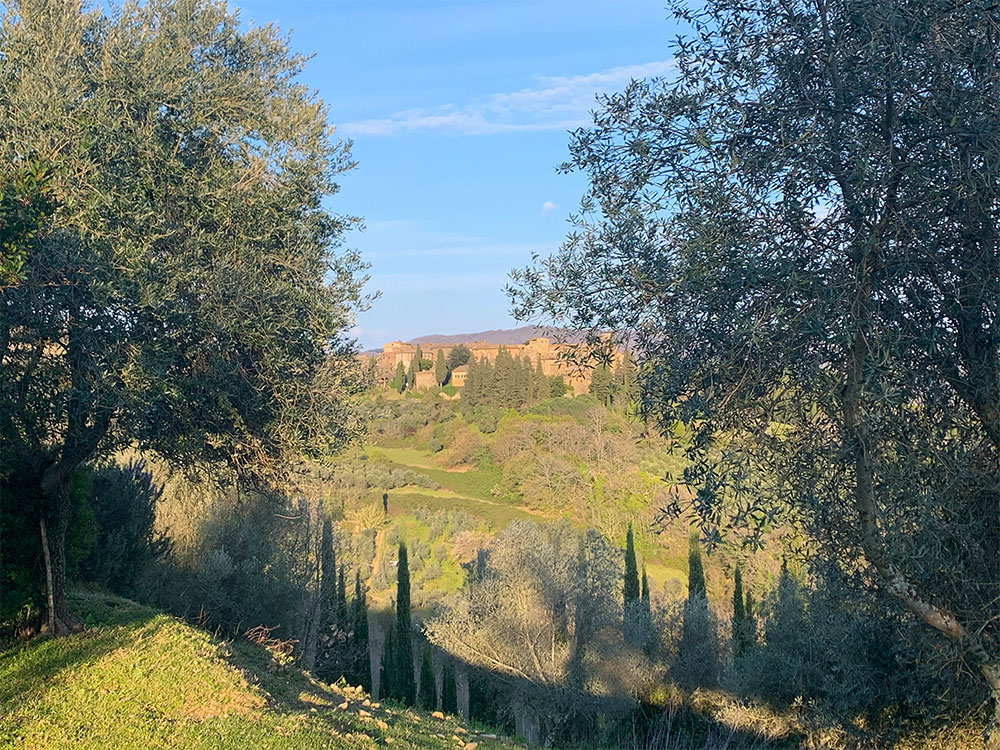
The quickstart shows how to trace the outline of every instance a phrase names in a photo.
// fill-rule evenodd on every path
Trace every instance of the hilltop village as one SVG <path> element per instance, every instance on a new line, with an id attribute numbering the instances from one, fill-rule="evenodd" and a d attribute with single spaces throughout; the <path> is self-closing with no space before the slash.
<path id="1" fill-rule="evenodd" d="M 402 341 L 393 341 L 384 345 L 381 353 L 369 359 L 380 379 L 389 380 L 400 364 L 408 370 L 418 351 L 423 359 L 435 363 L 440 356 L 447 361 L 454 348 L 463 347 L 469 351 L 472 359 L 494 363 L 502 350 L 515 359 L 525 360 L 534 368 L 540 367 L 543 374 L 549 377 L 562 377 L 570 394 L 579 395 L 589 391 L 594 368 L 597 364 L 596 357 L 588 365 L 585 351 L 581 351 L 582 344 L 555 342 L 545 337 L 535 337 L 521 344 L 501 345 L 485 341 L 410 344 Z M 436 387 L 438 383 L 435 367 L 415 372 L 415 390 L 424 390 Z M 465 385 L 469 369 L 467 364 L 450 370 L 449 384 L 459 388 Z M 624 353 L 621 349 L 614 348 L 608 363 L 612 368 L 620 361 Z"/>

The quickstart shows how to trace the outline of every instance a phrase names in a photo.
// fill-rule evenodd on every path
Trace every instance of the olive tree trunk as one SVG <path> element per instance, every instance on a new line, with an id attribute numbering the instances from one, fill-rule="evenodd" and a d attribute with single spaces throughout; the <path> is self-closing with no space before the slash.
<path id="1" fill-rule="evenodd" d="M 60 497 L 56 498 L 54 510 L 53 529 L 49 529 L 44 512 L 40 519 L 40 531 L 46 575 L 47 614 L 44 632 L 56 636 L 63 636 L 83 629 L 83 623 L 69 611 L 66 589 L 66 548 L 65 543 L 71 509 L 69 487 L 65 487 Z"/>

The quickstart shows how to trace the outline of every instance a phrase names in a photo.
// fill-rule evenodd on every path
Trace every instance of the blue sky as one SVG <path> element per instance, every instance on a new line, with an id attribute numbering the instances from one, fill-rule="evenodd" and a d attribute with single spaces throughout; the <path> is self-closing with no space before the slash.
<path id="1" fill-rule="evenodd" d="M 272 22 L 290 33 L 295 51 L 314 53 L 303 78 L 328 104 L 341 136 L 352 139 L 358 168 L 341 179 L 341 192 L 329 204 L 334 211 L 364 217 L 365 229 L 347 238 L 371 265 L 369 287 L 383 294 L 370 311 L 360 314 L 355 334 L 364 348 L 432 333 L 455 333 L 514 326 L 503 290 L 509 269 L 527 264 L 533 251 L 545 254 L 559 246 L 586 184 L 581 174 L 558 175 L 554 167 L 567 159 L 568 130 L 587 123 L 596 92 L 621 90 L 630 79 L 669 73 L 669 40 L 677 33 L 662 0 L 534 0 L 338 0 L 323 2 L 256 0 L 240 3 L 242 21 L 257 25 Z"/>

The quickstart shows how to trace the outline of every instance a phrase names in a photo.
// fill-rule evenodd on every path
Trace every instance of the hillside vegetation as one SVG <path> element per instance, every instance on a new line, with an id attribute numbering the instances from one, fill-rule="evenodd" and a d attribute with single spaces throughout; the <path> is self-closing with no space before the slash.
<path id="1" fill-rule="evenodd" d="M 244 640 L 223 642 L 171 616 L 110 594 L 75 592 L 70 601 L 87 626 L 87 630 L 61 639 L 35 639 L 0 654 L 0 747 L 27 750 L 46 748 L 159 748 L 186 749 L 267 748 L 290 750 L 392 747 L 482 749 L 510 746 L 469 731 L 453 717 L 441 718 L 375 702 L 358 689 L 342 685 L 326 686 L 299 670 L 280 654 Z"/>
<path id="2" fill-rule="evenodd" d="M 517 320 L 554 323 L 581 345 L 439 346 L 388 346 L 382 358 L 357 357 L 355 316 L 372 304 L 364 260 L 342 244 L 359 217 L 337 213 L 340 175 L 354 167 L 349 141 L 338 140 L 326 106 L 300 76 L 307 60 L 274 25 L 249 25 L 224 0 L 149 0 L 128 4 L 19 0 L 0 5 L 0 508 L 0 745 L 13 748 L 290 748 L 396 746 L 485 750 L 498 734 L 549 747 L 684 750 L 1000 749 L 1000 42 L 1000 5 L 977 2 L 670 2 L 675 17 L 691 27 L 674 44 L 671 73 L 600 97 L 592 126 L 573 131 L 567 169 L 589 179 L 572 231 L 556 253 L 510 273 L 507 291 Z M 491 729 L 475 733 L 447 714 Z"/>

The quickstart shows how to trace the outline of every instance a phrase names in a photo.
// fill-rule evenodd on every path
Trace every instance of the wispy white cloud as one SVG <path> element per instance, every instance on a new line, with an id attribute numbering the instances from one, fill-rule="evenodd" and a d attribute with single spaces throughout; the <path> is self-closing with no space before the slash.
<path id="1" fill-rule="evenodd" d="M 595 95 L 620 90 L 631 80 L 662 76 L 673 70 L 673 61 L 655 61 L 643 64 L 617 67 L 590 74 L 574 76 L 537 76 L 535 86 L 512 92 L 494 94 L 483 99 L 464 104 L 450 104 L 437 107 L 405 110 L 384 118 L 377 118 L 345 123 L 339 126 L 339 132 L 349 136 L 389 136 L 407 132 L 428 131 L 459 135 L 477 135 L 501 133 L 572 129 L 587 124 L 589 111 L 595 107 Z"/>
<path id="2" fill-rule="evenodd" d="M 541 213 L 544 215 L 553 211 L 558 207 L 554 202 L 550 201 L 544 201 L 541 207 Z"/>

